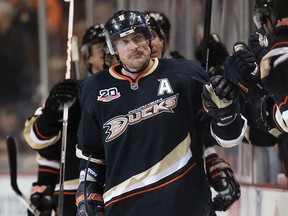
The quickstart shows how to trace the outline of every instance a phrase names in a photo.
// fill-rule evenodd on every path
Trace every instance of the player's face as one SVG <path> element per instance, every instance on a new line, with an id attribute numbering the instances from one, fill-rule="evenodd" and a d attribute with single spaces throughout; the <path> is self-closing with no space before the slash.
<path id="1" fill-rule="evenodd" d="M 136 32 L 128 35 L 124 37 L 118 39 L 115 43 L 119 58 L 124 65 L 131 71 L 138 71 L 139 69 L 143 69 L 143 66 L 147 65 L 150 60 L 150 56 L 151 52 L 148 42 L 145 36 L 140 32 Z"/>
<path id="2" fill-rule="evenodd" d="M 98 44 L 94 44 L 90 47 L 91 51 L 91 55 L 88 60 L 88 63 L 92 65 L 92 72 L 95 73 L 96 73 L 102 70 L 103 69 L 104 57 L 104 43 L 96 43 Z"/>
<path id="3" fill-rule="evenodd" d="M 163 54 L 164 48 L 164 41 L 159 38 L 158 34 L 154 31 L 152 31 L 152 33 L 153 39 L 151 40 L 152 50 L 151 57 L 153 58 L 157 58 L 161 59 Z"/>

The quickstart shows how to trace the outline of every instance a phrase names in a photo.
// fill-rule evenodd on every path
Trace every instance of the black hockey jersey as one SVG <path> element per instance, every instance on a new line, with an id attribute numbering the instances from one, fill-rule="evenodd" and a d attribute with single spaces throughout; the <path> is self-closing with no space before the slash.
<path id="1" fill-rule="evenodd" d="M 30 117 L 25 123 L 24 136 L 28 145 L 37 152 L 38 174 L 37 182 L 41 185 L 56 185 L 53 202 L 56 208 L 58 203 L 59 187 L 57 184 L 59 180 L 62 137 L 62 122 L 58 119 L 64 117 L 62 113 L 52 115 L 51 118 L 42 119 L 42 108 L 39 108 L 32 117 Z M 75 197 L 79 182 L 79 169 L 80 159 L 76 156 L 75 151 L 77 139 L 77 132 L 81 114 L 79 100 L 77 99 L 69 110 L 66 146 L 64 185 L 64 199 L 63 216 L 76 215 L 77 209 L 75 203 Z"/>
<path id="2" fill-rule="evenodd" d="M 204 172 L 202 139 L 204 135 L 218 139 L 228 143 L 230 139 L 234 142 L 241 140 L 243 120 L 239 117 L 234 123 L 241 126 L 233 132 L 224 130 L 224 135 L 217 134 L 210 129 L 210 125 L 197 125 L 197 115 L 202 108 L 201 98 L 202 84 L 208 82 L 209 77 L 200 65 L 193 61 L 182 59 L 153 59 L 154 65 L 151 69 L 134 80 L 119 73 L 121 66 L 115 66 L 92 76 L 85 81 L 81 89 L 80 98 L 82 114 L 78 132 L 78 144 L 77 155 L 84 160 L 92 153 L 92 159 L 89 167 L 97 171 L 101 165 L 106 168 L 106 174 L 97 173 L 100 181 L 105 180 L 105 191 L 103 195 L 105 206 L 105 216 L 148 216 L 164 215 L 169 216 L 195 216 L 209 215 L 211 210 L 211 196 L 209 186 Z M 82 162 L 82 167 L 84 170 L 86 163 Z M 235 131 L 239 134 L 235 137 Z"/>

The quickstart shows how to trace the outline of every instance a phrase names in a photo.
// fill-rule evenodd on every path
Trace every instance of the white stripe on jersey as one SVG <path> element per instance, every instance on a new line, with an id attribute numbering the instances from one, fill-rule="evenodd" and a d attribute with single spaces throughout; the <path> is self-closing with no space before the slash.
<path id="1" fill-rule="evenodd" d="M 191 158 L 192 157 L 192 153 L 190 148 L 191 140 L 190 134 L 188 134 L 186 138 L 164 158 L 156 164 L 150 168 L 146 170 L 141 173 L 135 175 L 123 182 L 117 185 L 104 193 L 103 198 L 105 203 L 116 197 L 120 195 L 140 188 L 145 187 L 154 183 L 160 181 L 166 177 L 176 172 L 186 165 Z"/>

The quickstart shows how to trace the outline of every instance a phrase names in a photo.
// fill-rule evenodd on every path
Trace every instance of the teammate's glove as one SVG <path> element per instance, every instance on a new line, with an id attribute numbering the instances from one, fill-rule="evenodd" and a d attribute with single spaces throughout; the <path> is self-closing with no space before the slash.
<path id="1" fill-rule="evenodd" d="M 211 78 L 209 83 L 203 86 L 202 97 L 203 108 L 207 114 L 215 119 L 216 123 L 222 125 L 226 125 L 232 122 L 236 117 L 239 111 L 239 105 L 237 101 L 237 93 L 238 89 L 232 84 L 227 82 L 222 76 L 218 75 Z"/>
<path id="2" fill-rule="evenodd" d="M 32 204 L 36 206 L 37 209 L 41 212 L 41 216 L 50 216 L 53 209 L 55 209 L 55 207 L 53 204 L 53 200 L 52 198 L 55 186 L 53 185 L 41 185 L 36 182 L 34 182 L 31 191 L 30 200 Z M 28 209 L 28 216 L 33 216 L 33 215 Z"/>
<path id="3" fill-rule="evenodd" d="M 68 107 L 72 106 L 72 105 L 75 100 L 77 96 L 77 81 L 75 80 L 70 79 L 66 79 L 59 82 L 55 85 L 53 87 L 51 90 L 49 95 L 45 103 L 45 107 L 44 110 L 47 109 L 51 111 L 58 112 L 62 112 L 64 107 L 64 103 L 68 104 Z"/>
<path id="4" fill-rule="evenodd" d="M 103 196 L 102 198 L 103 191 L 102 187 L 98 182 L 82 181 L 79 186 L 77 192 L 76 196 L 77 214 L 76 216 L 104 216 L 104 207 Z M 87 208 L 85 206 L 84 193 L 84 184 L 88 184 L 86 186 L 87 206 L 86 204 Z M 87 211 L 87 215 L 86 213 L 86 209 Z"/>
<path id="5" fill-rule="evenodd" d="M 259 99 L 255 102 L 256 104 L 256 123 L 258 128 L 263 130 L 267 131 L 271 130 L 274 126 L 273 127 L 272 115 L 272 111 L 274 103 L 275 103 L 272 97 L 268 95 L 267 95 Z"/>
<path id="6" fill-rule="evenodd" d="M 269 50 L 269 39 L 268 35 L 263 28 L 261 28 L 251 34 L 248 40 L 248 44 L 249 48 L 253 53 L 255 55 L 257 64 L 260 65 L 261 59 L 262 61 L 263 56 L 267 54 Z"/>
<path id="7" fill-rule="evenodd" d="M 249 103 L 259 98 L 265 94 L 265 92 L 261 82 L 256 61 L 254 54 L 250 52 L 246 44 L 238 42 L 234 46 L 234 53 L 227 57 L 224 64 L 224 78 L 232 82 L 236 85 L 242 90 L 241 92 L 244 97 Z"/>
<path id="8" fill-rule="evenodd" d="M 240 190 L 240 186 L 234 175 L 234 174 L 229 164 L 226 162 L 215 153 L 213 153 L 205 158 L 206 164 L 206 173 L 210 186 L 214 188 L 214 190 L 219 193 L 213 199 L 214 207 L 216 211 L 226 211 L 233 203 L 239 199 L 241 194 Z"/>

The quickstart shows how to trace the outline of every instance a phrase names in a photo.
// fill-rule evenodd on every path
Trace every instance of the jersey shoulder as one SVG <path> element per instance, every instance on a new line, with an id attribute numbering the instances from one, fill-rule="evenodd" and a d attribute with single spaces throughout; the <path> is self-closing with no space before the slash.
<path id="1" fill-rule="evenodd" d="M 207 83 L 210 79 L 208 74 L 201 65 L 200 63 L 194 60 L 184 59 L 161 59 L 160 62 L 160 67 L 164 67 L 167 74 L 168 73 L 175 73 L 181 76 L 182 75 L 186 76 L 191 76 L 197 80 L 203 83 Z"/>
<path id="2" fill-rule="evenodd" d="M 98 92 L 97 89 L 100 89 L 103 83 L 107 82 L 110 76 L 109 73 L 109 71 L 105 69 L 97 73 L 90 76 L 79 85 L 78 96 L 79 94 L 80 101 L 83 101 L 83 99 L 89 97 L 91 94 L 92 93 L 96 91 Z"/>

